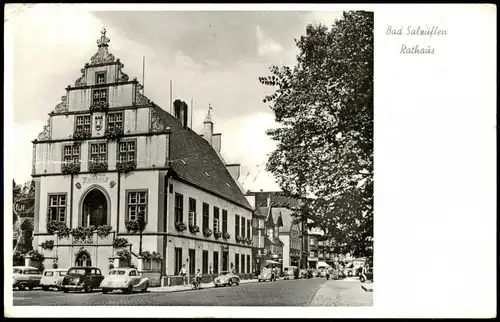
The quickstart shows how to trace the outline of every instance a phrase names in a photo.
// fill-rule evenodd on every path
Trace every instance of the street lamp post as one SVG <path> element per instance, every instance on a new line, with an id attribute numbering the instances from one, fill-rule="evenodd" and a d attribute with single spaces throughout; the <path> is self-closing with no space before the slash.
<path id="1" fill-rule="evenodd" d="M 139 256 L 142 256 L 142 239 L 143 231 L 145 228 L 145 222 L 144 213 L 142 212 L 140 213 L 139 214 L 138 220 L 139 228 L 139 238 L 140 236 L 139 245 Z"/>

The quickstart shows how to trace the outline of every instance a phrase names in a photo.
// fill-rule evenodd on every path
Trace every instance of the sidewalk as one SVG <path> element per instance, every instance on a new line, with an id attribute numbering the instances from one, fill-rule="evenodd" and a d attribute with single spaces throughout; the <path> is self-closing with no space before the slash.
<path id="1" fill-rule="evenodd" d="M 152 287 L 148 288 L 149 293 L 150 292 L 176 292 L 193 290 L 191 286 L 191 284 L 190 284 L 186 286 L 181 285 L 173 286 L 155 287 Z M 209 282 L 211 283 L 202 283 L 201 285 L 201 289 L 203 289 L 214 288 L 215 286 L 213 282 Z M 259 281 L 256 279 L 252 279 L 250 280 L 242 280 L 241 279 L 240 284 L 253 283 Z"/>

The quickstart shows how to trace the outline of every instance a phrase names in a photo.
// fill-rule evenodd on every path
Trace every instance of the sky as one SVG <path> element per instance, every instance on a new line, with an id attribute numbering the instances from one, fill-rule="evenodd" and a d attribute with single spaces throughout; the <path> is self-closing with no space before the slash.
<path id="1" fill-rule="evenodd" d="M 259 83 L 258 76 L 267 76 L 272 65 L 295 65 L 297 51 L 294 40 L 304 34 L 307 24 L 323 23 L 329 26 L 342 12 L 320 11 L 316 12 L 300 11 L 89 11 L 73 5 L 32 5 L 25 7 L 16 4 L 6 6 L 6 24 L 11 42 L 6 48 L 12 78 L 6 78 L 12 89 L 13 126 L 15 155 L 14 179 L 18 182 L 31 180 L 32 154 L 32 140 L 36 138 L 49 118 L 47 114 L 59 103 L 67 85 L 72 84 L 81 76 L 80 70 L 97 50 L 96 40 L 100 37 L 101 28 L 105 26 L 110 43 L 109 51 L 122 61 L 125 73 L 142 81 L 142 60 L 145 56 L 144 90 L 147 97 L 167 111 L 169 103 L 169 82 L 173 81 L 173 100 L 181 99 L 189 103 L 193 100 L 193 131 L 201 132 L 209 103 L 213 108 L 214 133 L 222 133 L 222 154 L 227 163 L 241 163 L 240 181 L 246 190 L 280 190 L 274 179 L 264 168 L 268 155 L 275 147 L 275 143 L 265 134 L 266 130 L 277 126 L 268 104 L 262 102 L 263 98 L 274 90 Z"/>

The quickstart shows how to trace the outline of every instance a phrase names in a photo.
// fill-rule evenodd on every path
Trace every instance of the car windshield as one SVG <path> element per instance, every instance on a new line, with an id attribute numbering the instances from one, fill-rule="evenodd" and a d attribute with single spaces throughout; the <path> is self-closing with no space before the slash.
<path id="1" fill-rule="evenodd" d="M 17 268 L 14 268 L 13 271 L 13 273 L 17 273 L 18 274 L 22 273 L 22 270 Z"/>
<path id="2" fill-rule="evenodd" d="M 24 274 L 29 275 L 37 275 L 41 273 L 36 269 L 26 269 L 24 272 Z"/>
<path id="3" fill-rule="evenodd" d="M 90 270 L 87 270 L 83 268 L 74 268 L 69 270 L 68 274 L 83 275 L 89 274 L 90 272 Z"/>
<path id="4" fill-rule="evenodd" d="M 126 272 L 123 270 L 113 270 L 109 272 L 109 275 L 125 275 Z"/>

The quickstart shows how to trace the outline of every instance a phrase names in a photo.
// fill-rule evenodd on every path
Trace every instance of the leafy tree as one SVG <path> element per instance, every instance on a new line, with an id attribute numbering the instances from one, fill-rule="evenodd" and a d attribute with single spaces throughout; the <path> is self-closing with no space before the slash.
<path id="1" fill-rule="evenodd" d="M 335 240 L 335 251 L 342 253 L 350 253 L 356 256 L 372 256 L 373 218 L 373 13 L 360 11 L 344 12 L 342 18 L 334 22 L 331 28 L 321 25 L 307 25 L 306 35 L 295 41 L 300 51 L 295 66 L 270 67 L 271 75 L 258 78 L 261 83 L 275 88 L 275 92 L 265 97 L 263 102 L 271 102 L 271 108 L 280 127 L 266 131 L 277 144 L 277 149 L 271 153 L 266 167 L 276 178 L 284 194 L 302 200 L 301 205 L 296 212 L 297 220 L 312 221 L 308 226 L 321 228 Z"/>

